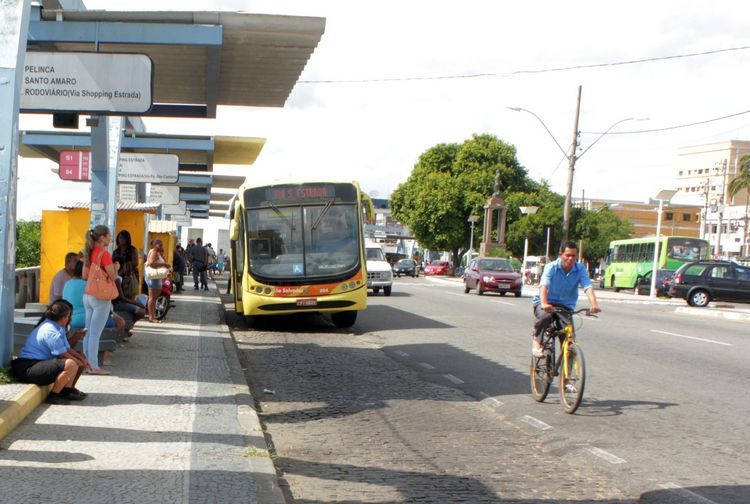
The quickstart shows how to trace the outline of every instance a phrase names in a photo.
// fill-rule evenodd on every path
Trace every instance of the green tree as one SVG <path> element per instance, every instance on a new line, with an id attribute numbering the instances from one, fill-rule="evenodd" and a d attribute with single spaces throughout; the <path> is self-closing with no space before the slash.
<path id="1" fill-rule="evenodd" d="M 583 258 L 591 264 L 596 264 L 607 252 L 610 241 L 627 238 L 631 235 L 633 227 L 631 222 L 620 217 L 607 207 L 604 207 L 595 211 L 584 211 L 577 220 L 574 227 L 576 239 L 583 240 Z"/>
<path id="2" fill-rule="evenodd" d="M 506 195 L 506 204 L 508 208 L 507 248 L 517 257 L 522 257 L 525 238 L 529 239 L 529 255 L 545 255 L 547 237 L 545 231 L 545 225 L 551 225 L 553 229 L 550 245 L 550 254 L 555 257 L 561 235 L 564 197 L 551 191 L 547 183 L 542 181 L 533 192 L 517 192 Z M 523 206 L 538 206 L 537 212 L 532 215 L 524 215 L 519 209 Z"/>
<path id="3" fill-rule="evenodd" d="M 470 227 L 466 220 L 472 213 L 483 217 L 483 206 L 494 191 L 495 174 L 499 173 L 504 193 L 535 191 L 540 186 L 528 177 L 527 172 L 516 159 L 516 148 L 489 134 L 476 134 L 461 144 L 438 144 L 421 154 L 408 179 L 395 190 L 391 197 L 391 207 L 394 217 L 407 225 L 420 243 L 431 250 L 450 250 L 457 264 L 459 257 L 459 251 L 468 248 L 470 237 Z M 475 243 L 480 243 L 482 224 L 481 220 L 475 227 Z"/>
<path id="4" fill-rule="evenodd" d="M 747 191 L 746 198 L 745 219 L 743 231 L 743 245 L 747 243 L 748 237 L 748 215 L 750 211 L 750 155 L 744 155 L 740 160 L 740 169 L 738 173 L 728 186 L 728 194 L 730 198 L 733 198 L 743 190 Z M 744 249 L 745 254 L 748 254 L 747 248 Z"/>
<path id="5" fill-rule="evenodd" d="M 37 266 L 40 264 L 41 221 L 23 221 L 17 221 L 16 232 L 16 268 L 26 267 Z"/>

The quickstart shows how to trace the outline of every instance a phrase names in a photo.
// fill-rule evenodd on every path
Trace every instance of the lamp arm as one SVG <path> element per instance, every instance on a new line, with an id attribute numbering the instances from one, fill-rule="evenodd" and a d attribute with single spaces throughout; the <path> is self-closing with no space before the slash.
<path id="1" fill-rule="evenodd" d="M 613 124 L 598 137 L 584 150 L 581 153 L 577 158 L 579 159 L 599 141 L 603 137 L 616 126 L 622 123 L 627 121 L 634 120 L 634 118 L 626 118 L 618 121 Z"/>

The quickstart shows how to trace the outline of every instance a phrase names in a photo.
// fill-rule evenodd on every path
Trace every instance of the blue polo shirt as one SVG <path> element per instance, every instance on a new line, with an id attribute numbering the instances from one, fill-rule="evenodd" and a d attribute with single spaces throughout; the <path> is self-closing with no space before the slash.
<path id="1" fill-rule="evenodd" d="M 33 329 L 18 356 L 20 358 L 39 360 L 48 360 L 54 358 L 66 352 L 69 348 L 65 329 L 52 320 L 47 320 Z"/>
<path id="2" fill-rule="evenodd" d="M 548 289 L 548 303 L 555 305 L 561 305 L 571 310 L 575 309 L 578 297 L 578 288 L 579 284 L 585 291 L 592 286 L 587 269 L 580 262 L 575 262 L 572 268 L 567 272 L 563 271 L 562 260 L 559 258 L 545 267 L 540 282 L 540 287 L 545 285 Z M 541 301 L 540 295 L 535 295 L 532 300 L 533 304 L 537 306 Z"/>

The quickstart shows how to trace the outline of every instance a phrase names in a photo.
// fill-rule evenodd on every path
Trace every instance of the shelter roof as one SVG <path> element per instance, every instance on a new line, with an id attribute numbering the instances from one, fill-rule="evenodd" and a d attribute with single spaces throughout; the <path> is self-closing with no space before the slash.
<path id="1" fill-rule="evenodd" d="M 149 213 L 155 213 L 159 210 L 160 204 L 156 203 L 139 203 L 128 201 L 117 201 L 117 210 L 128 210 L 141 211 Z M 90 209 L 90 201 L 80 202 L 82 201 L 72 201 L 68 202 L 59 203 L 58 208 L 65 209 Z"/>
<path id="2" fill-rule="evenodd" d="M 157 153 L 169 153 L 178 155 L 182 170 L 194 171 L 198 170 L 213 171 L 213 164 L 227 164 L 248 165 L 254 163 L 265 143 L 265 138 L 226 136 L 195 136 L 146 133 L 128 133 L 123 139 L 122 152 Z M 55 162 L 59 162 L 59 153 L 64 150 L 76 150 L 91 151 L 90 132 L 68 131 L 23 131 L 21 135 L 20 156 L 35 158 L 45 157 Z"/>
<path id="3" fill-rule="evenodd" d="M 157 114 L 216 117 L 216 105 L 279 107 L 283 106 L 312 53 L 319 42 L 325 28 L 325 19 L 316 17 L 286 16 L 232 12 L 126 12 L 87 10 L 42 10 L 39 19 L 32 20 L 29 27 L 28 50 L 91 51 L 146 54 L 155 62 L 154 102 L 160 104 L 174 104 L 174 114 L 162 113 Z M 184 105 L 198 105 L 204 107 L 202 113 L 188 112 Z M 169 111 L 169 107 L 162 107 L 162 112 Z"/>

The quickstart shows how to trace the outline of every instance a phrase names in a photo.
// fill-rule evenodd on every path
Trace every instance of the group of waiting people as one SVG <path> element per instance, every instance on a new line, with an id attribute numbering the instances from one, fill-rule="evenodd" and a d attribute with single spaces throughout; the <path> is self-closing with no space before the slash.
<path id="1" fill-rule="evenodd" d="M 111 372 L 102 366 L 112 365 L 108 351 L 103 353 L 101 366 L 99 360 L 99 343 L 104 327 L 110 327 L 125 330 L 125 320 L 120 314 L 129 313 L 134 323 L 147 315 L 150 322 L 158 322 L 154 314 L 155 301 L 161 290 L 161 281 L 147 280 L 148 296 L 140 294 L 139 253 L 133 245 L 129 232 L 124 230 L 118 233 L 116 247 L 111 255 L 107 249 L 111 240 L 111 234 L 107 226 L 97 226 L 87 232 L 85 248 L 82 253 L 67 253 L 65 260 L 65 267 L 54 276 L 50 289 L 50 304 L 16 358 L 11 363 L 14 374 L 20 381 L 44 386 L 52 384 L 52 389 L 46 400 L 53 404 L 64 404 L 72 400 L 82 400 L 87 396 L 74 386 L 83 372 L 96 375 L 107 375 Z M 171 268 L 163 259 L 163 248 L 161 240 L 154 240 L 145 262 L 145 269 Z M 102 290 L 91 284 L 97 282 L 109 283 L 108 294 L 101 295 Z M 74 350 L 82 339 L 83 353 Z M 127 329 L 126 340 L 133 334 Z"/>

